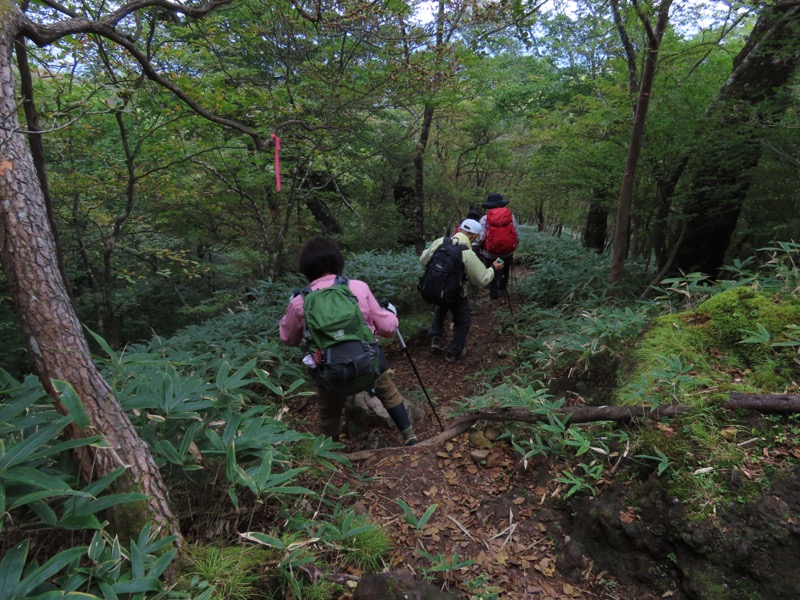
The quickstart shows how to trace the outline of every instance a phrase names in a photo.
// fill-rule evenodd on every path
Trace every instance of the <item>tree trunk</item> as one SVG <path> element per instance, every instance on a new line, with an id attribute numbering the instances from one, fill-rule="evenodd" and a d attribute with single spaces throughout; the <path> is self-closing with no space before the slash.
<path id="1" fill-rule="evenodd" d="M 584 233 L 583 246 L 590 249 L 594 249 L 598 254 L 604 253 L 607 231 L 608 208 L 597 202 L 593 202 L 590 206 L 585 226 Z"/>
<path id="2" fill-rule="evenodd" d="M 127 467 L 127 475 L 117 480 L 119 491 L 138 491 L 150 495 L 147 510 L 140 514 L 131 514 L 131 506 L 123 506 L 118 510 L 125 515 L 116 520 L 116 525 L 126 525 L 131 532 L 149 520 L 173 533 L 179 533 L 176 522 L 169 508 L 167 489 L 146 443 L 140 438 L 126 414 L 92 361 L 83 331 L 71 304 L 59 269 L 56 248 L 40 184 L 29 148 L 19 124 L 11 49 L 22 17 L 16 5 L 8 0 L 0 0 L 0 115 L 3 125 L 0 129 L 0 255 L 24 336 L 38 375 L 44 387 L 54 398 L 60 411 L 65 411 L 52 384 L 53 379 L 67 381 L 74 387 L 89 415 L 90 427 L 84 431 L 73 425 L 69 433 L 75 438 L 98 433 L 105 434 L 109 448 L 89 447 L 82 449 L 79 458 L 83 475 L 87 480 L 104 475 L 121 466 Z"/>
<path id="3" fill-rule="evenodd" d="M 415 188 L 404 184 L 404 177 L 407 169 L 403 169 L 397 181 L 393 187 L 393 196 L 398 215 L 401 221 L 398 233 L 398 242 L 404 246 L 416 245 L 416 231 L 415 218 L 417 202 L 416 203 Z"/>
<path id="4" fill-rule="evenodd" d="M 743 49 L 734 61 L 733 72 L 721 90 L 719 98 L 709 111 L 709 126 L 705 141 L 692 158 L 697 164 L 691 181 L 689 201 L 683 213 L 688 217 L 686 237 L 676 256 L 674 267 L 684 272 L 700 271 L 714 276 L 722 265 L 752 180 L 752 168 L 758 164 L 762 154 L 762 148 L 757 139 L 757 119 L 777 122 L 791 104 L 791 95 L 784 92 L 800 61 L 800 6 L 796 2 L 765 5 Z"/>
<path id="5" fill-rule="evenodd" d="M 426 103 L 423 113 L 423 119 L 413 158 L 415 198 L 414 209 L 414 221 L 415 247 L 417 254 L 421 254 L 425 246 L 424 209 L 425 204 L 424 181 L 424 159 L 433 119 L 434 107 Z"/>
<path id="6" fill-rule="evenodd" d="M 646 16 L 639 13 L 648 35 L 648 46 L 639 91 L 631 137 L 619 199 L 617 211 L 613 255 L 611 267 L 611 282 L 617 284 L 621 283 L 628 249 L 630 225 L 629 226 L 636 171 L 639 157 L 644 141 L 644 132 L 661 41 L 668 22 L 668 13 L 672 0 L 662 0 L 658 10 L 658 19 L 655 31 L 652 30 Z"/>

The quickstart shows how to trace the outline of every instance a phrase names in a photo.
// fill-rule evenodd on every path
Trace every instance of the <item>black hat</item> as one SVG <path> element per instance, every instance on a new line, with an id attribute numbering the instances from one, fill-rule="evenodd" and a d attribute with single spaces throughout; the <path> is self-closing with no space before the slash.
<path id="1" fill-rule="evenodd" d="M 503 197 L 500 193 L 491 193 L 487 198 L 486 202 L 484 202 L 483 207 L 487 209 L 498 208 L 505 207 L 509 201 Z"/>

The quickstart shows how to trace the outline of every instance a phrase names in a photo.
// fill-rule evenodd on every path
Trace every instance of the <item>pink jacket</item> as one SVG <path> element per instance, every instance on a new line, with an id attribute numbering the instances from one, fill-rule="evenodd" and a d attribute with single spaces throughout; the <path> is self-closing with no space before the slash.
<path id="1" fill-rule="evenodd" d="M 399 325 L 397 316 L 391 312 L 380 307 L 367 284 L 363 281 L 350 279 L 349 284 L 350 289 L 357 298 L 359 307 L 367 323 L 374 333 L 383 337 L 393 337 Z M 290 302 L 280 322 L 279 332 L 281 341 L 289 346 L 299 346 L 302 340 L 305 321 L 304 316 L 304 303 L 302 295 L 298 294 Z M 329 287 L 333 284 L 336 276 L 332 274 L 315 279 L 309 286 L 313 290 Z"/>

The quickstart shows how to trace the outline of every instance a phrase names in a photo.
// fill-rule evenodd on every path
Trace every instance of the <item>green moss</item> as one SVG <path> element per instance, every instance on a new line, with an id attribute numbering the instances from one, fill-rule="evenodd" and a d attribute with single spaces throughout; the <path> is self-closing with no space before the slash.
<path id="1" fill-rule="evenodd" d="M 791 382 L 792 373 L 796 368 L 794 348 L 773 347 L 772 343 L 787 340 L 791 326 L 800 321 L 800 300 L 792 296 L 767 293 L 747 286 L 724 291 L 704 302 L 694 311 L 663 316 L 655 320 L 653 326 L 641 339 L 630 357 L 628 372 L 615 394 L 619 404 L 653 405 L 674 401 L 699 407 L 707 405 L 711 399 L 705 392 L 714 390 L 714 400 L 722 404 L 731 391 L 751 392 L 781 390 Z M 741 343 L 744 338 L 753 337 L 760 324 L 768 333 L 771 341 L 760 343 Z"/>
<path id="2" fill-rule="evenodd" d="M 137 539 L 141 531 L 147 524 L 152 523 L 152 517 L 147 500 L 140 500 L 112 506 L 107 512 L 107 516 L 109 523 L 109 528 L 125 546 L 131 540 Z M 127 488 L 119 487 L 114 488 L 116 493 L 130 493 L 140 491 L 133 482 L 131 477 L 131 482 L 127 482 Z"/>
<path id="3" fill-rule="evenodd" d="M 800 300 L 789 295 L 772 294 L 747 287 L 740 287 L 723 292 L 711 298 L 699 306 L 694 314 L 708 318 L 704 326 L 712 342 L 719 347 L 735 353 L 749 366 L 759 365 L 768 359 L 772 350 L 768 343 L 739 343 L 760 325 L 769 333 L 771 342 L 784 339 L 787 326 L 800 321 Z"/>

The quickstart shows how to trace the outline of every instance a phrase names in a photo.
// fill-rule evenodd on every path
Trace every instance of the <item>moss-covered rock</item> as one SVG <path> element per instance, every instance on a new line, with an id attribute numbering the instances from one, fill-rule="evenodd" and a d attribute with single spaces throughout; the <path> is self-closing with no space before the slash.
<path id="1" fill-rule="evenodd" d="M 706 317 L 701 327 L 707 334 L 709 341 L 715 346 L 736 354 L 750 367 L 757 366 L 770 358 L 772 350 L 768 343 L 740 343 L 761 325 L 769 333 L 770 341 L 784 340 L 788 325 L 800 323 L 800 300 L 790 295 L 769 293 L 749 287 L 740 287 L 726 291 L 714 296 L 699 306 L 694 314 L 701 318 Z"/>
<path id="2" fill-rule="evenodd" d="M 623 404 L 678 402 L 701 407 L 724 402 L 729 392 L 780 391 L 791 381 L 796 364 L 796 350 L 775 346 L 775 342 L 785 341 L 791 326 L 800 323 L 800 300 L 790 295 L 769 293 L 750 287 L 741 287 L 728 290 L 712 297 L 692 311 L 659 317 L 638 343 L 630 356 L 628 371 L 616 393 L 617 402 Z M 762 342 L 742 342 L 748 338 L 758 337 L 759 325 L 767 332 L 770 340 Z"/>

